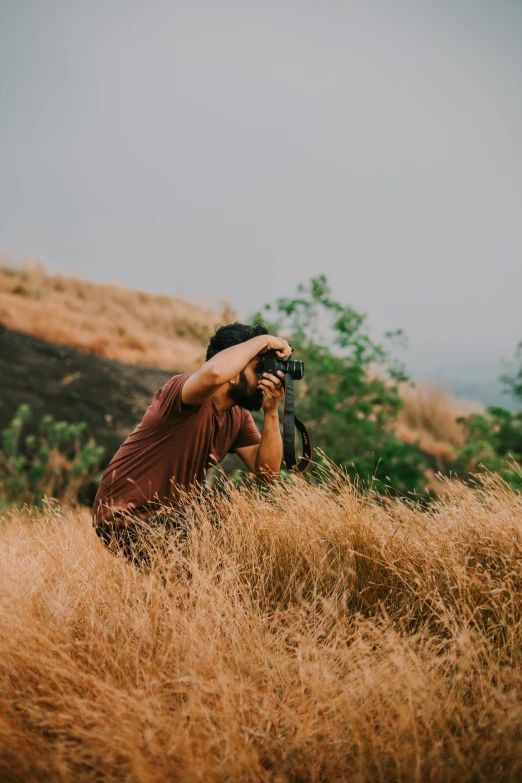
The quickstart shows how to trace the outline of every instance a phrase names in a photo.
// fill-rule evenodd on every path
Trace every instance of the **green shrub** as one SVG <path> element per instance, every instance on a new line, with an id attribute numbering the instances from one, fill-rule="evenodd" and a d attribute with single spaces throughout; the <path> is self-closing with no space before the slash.
<path id="1" fill-rule="evenodd" d="M 104 454 L 104 448 L 88 437 L 86 432 L 87 426 L 84 422 L 74 424 L 63 421 L 56 421 L 49 415 L 44 416 L 40 424 L 38 434 L 31 434 L 23 437 L 23 429 L 31 414 L 29 405 L 22 404 L 8 427 L 0 433 L 0 502 L 9 505 L 35 504 L 40 506 L 45 497 L 69 503 L 77 503 L 79 495 L 93 482 L 99 481 L 99 466 Z"/>
<path id="2" fill-rule="evenodd" d="M 398 388 L 399 383 L 407 380 L 403 367 L 392 359 L 390 350 L 372 341 L 365 324 L 365 316 L 333 299 L 326 277 L 320 276 L 298 287 L 298 297 L 291 299 L 279 298 L 274 306 L 268 305 L 253 320 L 265 322 L 272 333 L 284 335 L 293 345 L 295 357 L 305 362 L 305 380 L 296 383 L 296 411 L 310 431 L 314 447 L 319 446 L 331 460 L 344 468 L 347 473 L 378 490 L 423 493 L 425 489 L 427 463 L 418 450 L 400 440 L 392 430 L 403 401 Z M 402 333 L 398 331 L 385 335 L 391 341 L 401 338 Z"/>
<path id="3" fill-rule="evenodd" d="M 466 439 L 450 468 L 461 478 L 467 479 L 474 474 L 485 471 L 497 473 L 515 489 L 522 490 L 522 473 L 520 467 L 522 463 L 522 413 L 512 413 L 500 407 L 489 407 L 484 414 L 474 414 L 467 417 L 462 417 L 458 420 L 466 429 Z"/>

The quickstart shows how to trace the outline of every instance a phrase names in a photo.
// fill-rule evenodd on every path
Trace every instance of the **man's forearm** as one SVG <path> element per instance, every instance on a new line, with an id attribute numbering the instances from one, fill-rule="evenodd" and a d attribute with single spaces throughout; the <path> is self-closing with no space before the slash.
<path id="1" fill-rule="evenodd" d="M 227 382 L 239 374 L 254 357 L 269 346 L 270 335 L 259 335 L 249 340 L 221 351 L 209 360 L 201 369 L 201 371 L 207 371 L 213 377 L 215 385 L 219 386 Z"/>
<path id="2" fill-rule="evenodd" d="M 267 484 L 278 478 L 283 454 L 282 440 L 280 431 L 279 422 L 278 409 L 265 412 L 261 440 L 256 459 L 255 468 L 256 475 Z"/>

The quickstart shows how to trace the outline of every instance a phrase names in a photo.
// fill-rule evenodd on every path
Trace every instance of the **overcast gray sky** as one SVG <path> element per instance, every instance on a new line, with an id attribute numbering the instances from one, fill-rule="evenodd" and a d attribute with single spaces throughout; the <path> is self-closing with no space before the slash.
<path id="1" fill-rule="evenodd" d="M 257 2 L 92 0 L 85 2 L 46 0 L 0 0 L 0 248 L 16 257 L 39 256 L 49 269 L 209 303 L 228 297 L 242 318 L 279 295 L 291 295 L 297 283 L 325 272 L 339 299 L 367 313 L 375 337 L 390 328 L 404 327 L 410 342 L 409 365 L 420 370 L 443 363 L 511 357 L 522 334 L 522 7 L 520 0 L 465 1 L 261 0 Z"/>

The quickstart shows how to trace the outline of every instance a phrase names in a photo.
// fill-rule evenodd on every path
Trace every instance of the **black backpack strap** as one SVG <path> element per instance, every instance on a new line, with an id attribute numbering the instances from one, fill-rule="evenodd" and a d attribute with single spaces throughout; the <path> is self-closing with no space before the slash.
<path id="1" fill-rule="evenodd" d="M 312 448 L 310 436 L 305 426 L 300 420 L 295 417 L 294 410 L 294 391 L 293 380 L 290 374 L 287 373 L 285 377 L 285 406 L 283 416 L 283 444 L 284 456 L 287 469 L 303 473 L 308 469 L 312 459 Z M 300 432 L 302 443 L 302 457 L 297 464 L 295 449 L 295 428 Z"/>

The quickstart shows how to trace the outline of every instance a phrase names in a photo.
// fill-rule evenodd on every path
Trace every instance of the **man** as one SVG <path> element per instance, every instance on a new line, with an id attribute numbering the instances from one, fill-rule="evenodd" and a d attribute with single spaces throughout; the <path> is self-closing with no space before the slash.
<path id="1" fill-rule="evenodd" d="M 279 425 L 278 406 L 283 395 L 282 372 L 277 377 L 262 372 L 262 354 L 274 349 L 279 359 L 287 359 L 293 351 L 286 340 L 268 334 L 265 326 L 253 327 L 237 323 L 219 328 L 210 340 L 205 363 L 198 371 L 174 376 L 157 392 L 142 421 L 121 446 L 104 473 L 94 503 L 94 524 L 98 535 L 111 549 L 115 545 L 134 560 L 137 540 L 156 528 L 182 527 L 181 515 L 176 513 L 186 494 L 201 484 L 207 469 L 221 461 L 228 452 L 236 452 L 251 472 L 267 484 L 278 478 L 282 456 L 282 442 Z M 262 409 L 264 413 L 262 436 L 258 432 L 250 411 Z"/>

